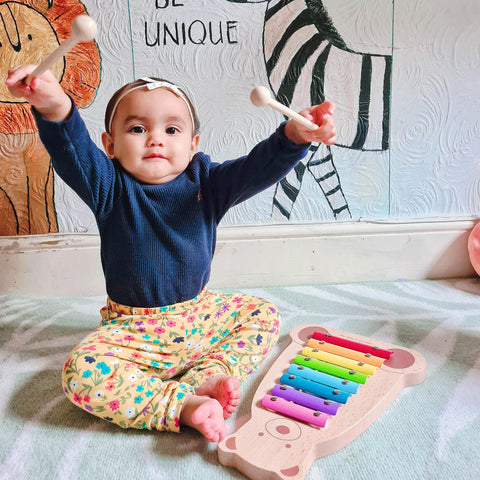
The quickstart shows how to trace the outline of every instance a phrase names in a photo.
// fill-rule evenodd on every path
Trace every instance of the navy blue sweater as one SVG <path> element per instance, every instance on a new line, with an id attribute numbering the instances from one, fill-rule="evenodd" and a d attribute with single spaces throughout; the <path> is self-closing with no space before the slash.
<path id="1" fill-rule="evenodd" d="M 49 122 L 35 115 L 41 139 L 51 156 L 55 171 L 83 200 L 94 213 L 101 238 L 101 260 L 105 276 L 107 293 L 112 300 L 125 305 L 141 307 L 163 306 L 185 301 L 198 295 L 209 280 L 211 264 L 215 248 L 217 225 L 229 208 L 274 184 L 284 177 L 307 152 L 308 145 L 295 145 L 285 137 L 282 124 L 270 138 L 260 143 L 245 157 L 221 163 L 213 163 L 205 153 L 196 153 L 186 170 L 170 182 L 158 185 L 143 184 L 128 174 L 116 160 L 111 160 L 92 141 L 78 112 L 75 108 L 70 118 L 63 122 Z"/>

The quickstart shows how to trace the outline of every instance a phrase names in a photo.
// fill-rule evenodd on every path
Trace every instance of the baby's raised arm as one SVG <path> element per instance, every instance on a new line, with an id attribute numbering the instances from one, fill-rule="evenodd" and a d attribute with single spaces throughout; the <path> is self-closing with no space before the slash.
<path id="1" fill-rule="evenodd" d="M 67 119 L 71 113 L 72 107 L 72 103 L 54 76 L 52 72 L 48 70 L 39 77 L 34 77 L 28 86 L 24 80 L 37 67 L 34 65 L 22 65 L 10 69 L 5 83 L 10 93 L 14 96 L 20 98 L 25 98 L 36 110 L 46 120 L 58 122 Z"/>

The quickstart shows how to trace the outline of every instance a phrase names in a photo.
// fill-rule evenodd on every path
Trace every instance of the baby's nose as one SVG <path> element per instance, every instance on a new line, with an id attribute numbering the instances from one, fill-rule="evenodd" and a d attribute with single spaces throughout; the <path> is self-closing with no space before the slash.
<path id="1" fill-rule="evenodd" d="M 149 144 L 152 145 L 163 145 L 163 135 L 159 132 L 152 131 L 149 137 Z"/>

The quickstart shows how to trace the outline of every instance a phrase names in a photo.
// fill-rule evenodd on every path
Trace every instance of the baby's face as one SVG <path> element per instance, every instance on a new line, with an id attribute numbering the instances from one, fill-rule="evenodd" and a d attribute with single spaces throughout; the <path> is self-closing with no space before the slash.
<path id="1" fill-rule="evenodd" d="M 143 183 L 152 184 L 161 184 L 171 181 L 185 170 L 192 158 L 197 148 L 199 139 L 198 135 L 193 136 L 193 126 L 187 106 L 183 100 L 170 91 L 163 88 L 157 88 L 152 90 L 142 89 L 134 90 L 123 98 L 118 105 L 112 124 L 112 130 L 111 134 L 104 133 L 102 137 L 106 153 L 111 158 L 116 158 L 128 173 Z"/>

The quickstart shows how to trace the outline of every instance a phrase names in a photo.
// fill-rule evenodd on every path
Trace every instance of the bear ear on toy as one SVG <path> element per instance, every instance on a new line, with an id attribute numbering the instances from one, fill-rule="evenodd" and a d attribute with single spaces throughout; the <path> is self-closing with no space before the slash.
<path id="1" fill-rule="evenodd" d="M 479 276 L 480 274 L 480 222 L 478 222 L 472 230 L 468 238 L 468 250 L 471 263 L 474 269 Z"/>

